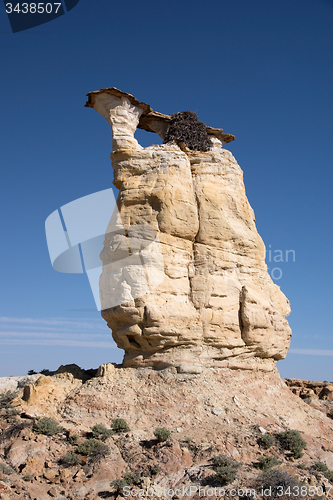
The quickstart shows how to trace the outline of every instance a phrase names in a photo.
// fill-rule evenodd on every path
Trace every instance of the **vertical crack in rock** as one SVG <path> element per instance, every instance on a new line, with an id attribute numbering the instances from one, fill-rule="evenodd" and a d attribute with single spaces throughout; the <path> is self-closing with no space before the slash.
<path id="1" fill-rule="evenodd" d="M 194 289 L 194 284 L 193 280 L 195 279 L 196 271 L 196 260 L 195 256 L 196 254 L 196 250 L 195 246 L 200 229 L 200 219 L 198 215 L 198 229 L 194 237 L 192 245 L 192 260 L 190 263 L 191 269 L 189 266 L 189 277 L 190 293 L 189 297 L 193 304 L 196 309 L 201 309 L 194 297 L 195 292 Z M 199 215 L 199 202 L 197 194 L 195 189 L 193 175 L 192 176 L 192 169 L 191 172 L 193 191 L 195 196 L 195 200 L 197 208 L 197 212 Z M 202 328 L 203 326 L 203 320 L 202 322 Z"/>
<path id="2" fill-rule="evenodd" d="M 244 340 L 244 326 L 242 316 L 243 315 L 244 299 L 245 287 L 243 286 L 240 292 L 239 297 L 239 309 L 238 313 L 239 323 L 240 332 L 242 340 Z"/>

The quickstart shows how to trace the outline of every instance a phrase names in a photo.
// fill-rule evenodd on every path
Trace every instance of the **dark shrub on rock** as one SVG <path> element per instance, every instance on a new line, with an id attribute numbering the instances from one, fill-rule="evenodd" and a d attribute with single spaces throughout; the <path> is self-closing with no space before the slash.
<path id="1" fill-rule="evenodd" d="M 211 476 L 210 481 L 220 486 L 224 486 L 229 484 L 233 482 L 236 478 L 238 469 L 241 464 L 230 458 L 225 455 L 221 454 L 216 456 L 212 458 L 215 474 Z"/>
<path id="2" fill-rule="evenodd" d="M 315 462 L 310 468 L 316 471 L 324 473 L 325 472 L 329 469 L 328 468 L 323 462 L 317 461 L 319 462 Z"/>
<path id="3" fill-rule="evenodd" d="M 183 142 L 189 149 L 193 150 L 206 152 L 212 147 L 212 143 L 208 136 L 205 124 L 199 121 L 197 115 L 192 111 L 183 111 L 172 115 L 168 131 L 165 138 L 164 143 L 175 141 L 178 142 Z"/>
<path id="4" fill-rule="evenodd" d="M 260 446 L 265 449 L 269 449 L 271 447 L 275 444 L 275 440 L 274 436 L 268 433 L 267 433 L 262 436 L 259 437 L 258 442 L 259 446 Z"/>
<path id="5" fill-rule="evenodd" d="M 77 453 L 87 456 L 93 461 L 98 461 L 110 454 L 110 450 L 108 446 L 99 440 L 92 438 L 94 439 L 88 439 L 78 446 Z"/>
<path id="6" fill-rule="evenodd" d="M 264 456 L 266 457 L 261 456 L 258 460 L 258 468 L 262 470 L 267 470 L 279 464 L 279 462 L 276 456 Z"/>
<path id="7" fill-rule="evenodd" d="M 275 469 L 270 469 L 262 474 L 257 480 L 258 485 L 257 489 L 259 493 L 265 490 L 269 489 L 269 496 L 266 498 L 275 499 L 284 499 L 291 498 L 295 500 L 305 497 L 301 495 L 301 488 L 302 484 L 293 476 L 285 471 L 278 468 L 273 468 Z"/>
<path id="8" fill-rule="evenodd" d="M 43 434 L 49 436 L 64 432 L 64 429 L 60 426 L 58 424 L 55 420 L 52 419 L 47 417 L 43 417 L 38 420 L 34 423 L 33 429 L 36 433 Z"/>
<path id="9" fill-rule="evenodd" d="M 322 473 L 330 482 L 333 482 L 333 471 L 328 468 L 327 465 L 322 462 L 318 461 L 319 462 L 315 462 L 311 467 L 312 470 Z"/>
<path id="10" fill-rule="evenodd" d="M 124 419 L 120 418 L 118 418 L 112 420 L 112 429 L 115 433 L 126 432 L 130 431 L 130 429 L 127 423 Z"/>
<path id="11" fill-rule="evenodd" d="M 3 472 L 4 475 L 9 475 L 15 472 L 15 470 L 10 466 L 4 463 L 0 463 L 0 472 Z"/>
<path id="12" fill-rule="evenodd" d="M 14 417 L 19 414 L 12 404 L 12 401 L 19 395 L 15 392 L 13 392 L 9 390 L 1 394 L 0 395 L 0 410 L 3 409 L 5 410 L 5 416 L 6 418 L 10 417 Z"/>
<path id="13" fill-rule="evenodd" d="M 171 432 L 167 429 L 164 427 L 159 428 L 159 427 L 154 430 L 154 435 L 156 438 L 158 442 L 163 442 L 168 440 L 171 434 Z"/>
<path id="14" fill-rule="evenodd" d="M 292 452 L 294 458 L 299 458 L 303 456 L 302 450 L 306 448 L 306 443 L 300 435 L 299 431 L 295 430 L 286 430 L 285 432 L 277 434 L 277 438 L 278 438 L 281 444 L 284 449 Z"/>
<path id="15" fill-rule="evenodd" d="M 92 427 L 91 431 L 94 438 L 97 438 L 103 441 L 104 441 L 108 438 L 114 434 L 114 431 L 110 429 L 108 429 L 102 424 L 96 424 L 96 425 Z"/>
<path id="16" fill-rule="evenodd" d="M 68 467 L 76 465 L 80 463 L 80 459 L 77 454 L 76 454 L 72 452 L 67 452 L 60 460 L 61 464 L 65 466 L 66 467 Z"/>
<path id="17" fill-rule="evenodd" d="M 141 479 L 140 475 L 130 472 L 126 473 L 125 473 L 123 477 L 119 479 L 115 480 L 110 483 L 111 487 L 115 489 L 117 493 L 121 494 L 123 493 L 123 489 L 125 486 L 138 485 L 141 483 Z"/>

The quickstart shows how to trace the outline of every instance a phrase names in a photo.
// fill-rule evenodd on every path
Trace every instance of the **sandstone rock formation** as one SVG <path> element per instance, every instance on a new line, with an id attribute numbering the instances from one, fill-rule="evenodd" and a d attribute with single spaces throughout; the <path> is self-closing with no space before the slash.
<path id="1" fill-rule="evenodd" d="M 286 379 L 285 381 L 288 386 L 292 391 L 295 394 L 303 399 L 314 398 L 318 398 L 325 401 L 328 400 L 333 401 L 333 382 L 327 382 L 311 381 L 295 379 Z"/>
<path id="2" fill-rule="evenodd" d="M 256 229 L 254 213 L 246 197 L 242 172 L 234 157 L 221 146 L 235 138 L 219 129 L 205 128 L 213 145 L 208 152 L 191 151 L 182 143 L 170 143 L 142 148 L 133 136 L 137 127 L 156 132 L 165 139 L 171 117 L 153 111 L 150 106 L 115 88 L 90 93 L 86 106 L 95 108 L 112 126 L 113 141 L 112 164 L 114 171 L 114 184 L 119 190 L 116 210 L 107 229 L 102 253 L 103 271 L 100 280 L 102 315 L 111 329 L 117 345 L 125 351 L 123 367 L 152 366 L 156 368 L 175 366 L 179 372 L 201 373 L 202 366 L 273 370 L 277 361 L 285 357 L 290 344 L 291 331 L 286 320 L 290 310 L 289 302 L 269 276 L 265 262 L 265 246 Z"/>

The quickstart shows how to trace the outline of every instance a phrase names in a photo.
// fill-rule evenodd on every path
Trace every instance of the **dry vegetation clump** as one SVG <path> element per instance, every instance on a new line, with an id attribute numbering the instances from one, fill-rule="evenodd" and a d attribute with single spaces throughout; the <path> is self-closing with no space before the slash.
<path id="1" fill-rule="evenodd" d="M 110 448 L 100 440 L 93 438 L 88 439 L 78 446 L 77 450 L 76 450 L 78 454 L 84 455 L 89 457 L 90 461 L 94 462 L 99 461 L 103 458 L 110 454 Z"/>
<path id="2" fill-rule="evenodd" d="M 15 472 L 13 468 L 5 463 L 0 463 L 0 472 L 1 472 L 5 475 L 10 475 L 14 473 Z"/>
<path id="3" fill-rule="evenodd" d="M 263 456 L 259 457 L 258 462 L 258 468 L 265 471 L 279 464 L 279 461 L 276 456 L 268 455 L 270 456 Z"/>
<path id="4" fill-rule="evenodd" d="M 167 428 L 163 427 L 159 427 L 154 430 L 154 435 L 156 438 L 158 442 L 164 442 L 168 440 L 171 434 L 171 433 Z"/>
<path id="5" fill-rule="evenodd" d="M 220 486 L 224 486 L 229 484 L 233 482 L 236 478 L 238 469 L 241 465 L 241 464 L 225 455 L 222 454 L 217 456 L 213 457 L 212 461 L 213 463 L 213 467 L 215 474 L 210 477 L 211 482 Z"/>
<path id="6" fill-rule="evenodd" d="M 275 442 L 276 442 L 275 437 L 271 434 L 269 432 L 258 438 L 258 445 L 265 449 L 269 449 L 270 447 L 274 446 Z"/>
<path id="7" fill-rule="evenodd" d="M 59 426 L 57 422 L 51 418 L 45 417 L 38 419 L 35 423 L 33 427 L 34 432 L 45 435 L 50 436 L 64 432 L 64 428 L 60 426 Z"/>
<path id="8" fill-rule="evenodd" d="M 123 488 L 126 486 L 133 486 L 138 485 L 141 483 L 141 479 L 140 475 L 130 472 L 124 474 L 122 478 L 115 480 L 110 483 L 110 485 L 118 494 L 122 494 L 123 492 Z"/>
<path id="9" fill-rule="evenodd" d="M 192 111 L 183 111 L 172 115 L 169 127 L 164 143 L 175 141 L 178 142 L 183 142 L 189 149 L 199 151 L 206 152 L 212 147 L 212 143 L 208 136 L 205 124 L 199 121 L 196 113 Z"/>
<path id="10" fill-rule="evenodd" d="M 333 482 L 333 471 L 328 468 L 327 465 L 320 461 L 316 461 L 311 467 L 311 468 L 313 471 L 322 473 L 332 484 Z"/>
<path id="11" fill-rule="evenodd" d="M 17 392 L 14 392 L 9 390 L 1 394 L 0 395 L 0 407 L 1 413 L 6 419 L 15 418 L 18 414 L 18 412 L 12 404 L 12 401 L 18 396 Z"/>
<path id="12" fill-rule="evenodd" d="M 60 459 L 60 463 L 64 466 L 66 467 L 70 467 L 76 465 L 77 465 L 80 463 L 80 459 L 78 455 L 77 454 L 70 451 L 69 451 Z"/>
<path id="13" fill-rule="evenodd" d="M 300 434 L 298 430 L 287 430 L 276 435 L 276 436 L 280 443 L 282 447 L 286 450 L 291 452 L 294 458 L 298 459 L 303 456 L 302 450 L 306 448 L 306 441 L 304 441 Z"/>
<path id="14" fill-rule="evenodd" d="M 129 432 L 130 430 L 130 429 L 127 423 L 124 419 L 120 418 L 117 418 L 112 420 L 112 430 L 114 433 L 118 433 Z"/>
<path id="15" fill-rule="evenodd" d="M 262 475 L 257 478 L 257 483 L 258 485 L 257 490 L 259 494 L 268 489 L 270 499 L 281 499 L 292 498 L 296 500 L 304 497 L 301 492 L 302 483 L 296 478 L 287 472 L 277 467 L 264 472 Z"/>
<path id="16" fill-rule="evenodd" d="M 96 425 L 92 427 L 91 432 L 94 438 L 100 439 L 101 441 L 105 441 L 114 434 L 115 431 L 111 429 L 107 429 L 103 424 L 96 424 Z"/>

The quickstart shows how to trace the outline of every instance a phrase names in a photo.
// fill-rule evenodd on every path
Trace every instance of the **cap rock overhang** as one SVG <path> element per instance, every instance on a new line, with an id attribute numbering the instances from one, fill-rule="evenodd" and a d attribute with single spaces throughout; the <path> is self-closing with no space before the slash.
<path id="1" fill-rule="evenodd" d="M 164 141 L 172 117 L 169 115 L 154 111 L 149 104 L 140 101 L 130 94 L 122 91 L 114 87 L 111 88 L 104 88 L 97 91 L 87 93 L 88 99 L 84 107 L 89 107 L 94 108 L 96 97 L 102 94 L 108 94 L 120 98 L 126 98 L 132 104 L 137 107 L 142 109 L 142 113 L 139 120 L 138 128 L 151 132 L 157 133 Z M 207 134 L 215 137 L 224 144 L 228 143 L 234 140 L 235 136 L 231 134 L 227 134 L 223 133 L 223 129 L 206 126 Z"/>

